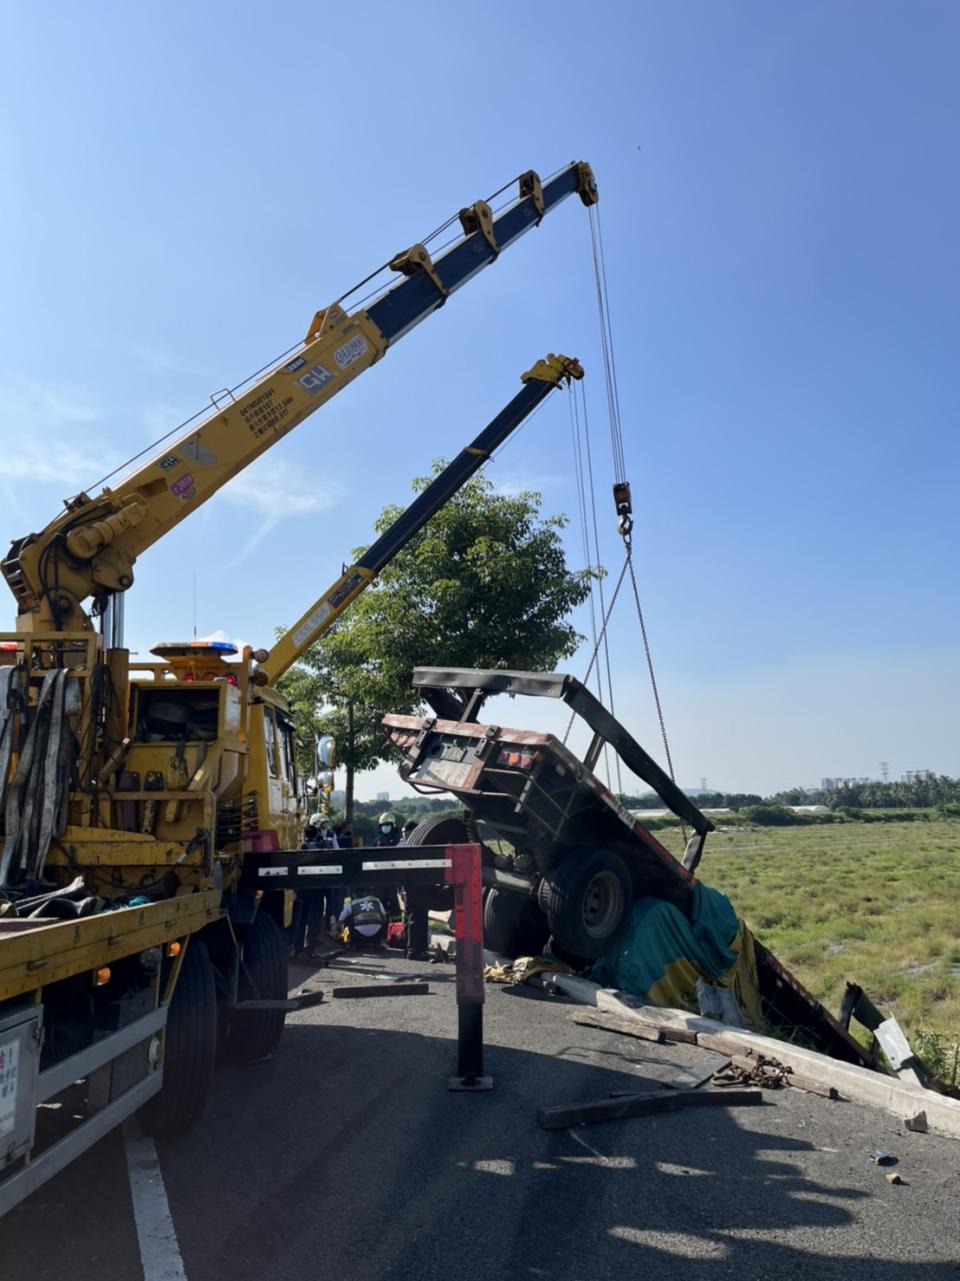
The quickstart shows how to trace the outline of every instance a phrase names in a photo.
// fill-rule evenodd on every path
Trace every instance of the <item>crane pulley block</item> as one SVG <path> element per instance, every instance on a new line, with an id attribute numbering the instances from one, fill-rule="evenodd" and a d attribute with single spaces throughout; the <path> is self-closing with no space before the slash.
<path id="1" fill-rule="evenodd" d="M 426 274 L 438 291 L 441 301 L 441 306 L 445 302 L 449 292 L 437 274 L 431 257 L 424 245 L 418 243 L 393 257 L 388 264 L 390 269 L 409 278 L 419 272 Z"/>
<path id="2" fill-rule="evenodd" d="M 519 193 L 521 198 L 532 197 L 537 215 L 537 226 L 543 218 L 545 210 L 542 183 L 538 174 L 533 170 L 528 170 L 519 178 Z"/>
<path id="3" fill-rule="evenodd" d="M 613 488 L 613 494 L 616 510 L 619 517 L 619 531 L 624 537 L 628 537 L 633 528 L 631 491 L 629 481 L 615 482 Z"/>
<path id="4" fill-rule="evenodd" d="M 578 181 L 579 180 L 577 191 L 583 204 L 588 207 L 598 203 L 599 197 L 596 180 L 591 167 L 587 162 L 577 162 Z"/>
<path id="5" fill-rule="evenodd" d="M 557 384 L 564 380 L 575 379 L 579 380 L 583 378 L 584 374 L 583 368 L 577 359 L 549 353 L 546 358 L 539 361 L 521 376 L 521 382 L 539 381 Z"/>
<path id="6" fill-rule="evenodd" d="M 494 234 L 493 225 L 494 221 L 493 212 L 489 204 L 485 201 L 479 200 L 471 206 L 460 210 L 459 219 L 465 235 L 469 235 L 480 232 L 493 252 L 494 257 L 499 256 L 500 248 Z"/>

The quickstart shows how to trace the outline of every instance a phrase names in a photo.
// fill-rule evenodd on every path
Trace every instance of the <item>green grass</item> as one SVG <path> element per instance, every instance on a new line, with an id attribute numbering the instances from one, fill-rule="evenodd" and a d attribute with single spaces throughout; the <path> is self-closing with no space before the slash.
<path id="1" fill-rule="evenodd" d="M 752 930 L 832 1012 L 836 1013 L 847 980 L 855 982 L 886 1012 L 895 1014 L 909 1036 L 923 1040 L 935 1033 L 952 1048 L 960 1036 L 960 822 L 934 820 L 929 822 L 849 823 L 809 827 L 725 829 L 710 834 L 698 875 L 708 884 L 724 891 Z M 676 829 L 663 829 L 656 836 L 676 854 L 682 853 L 682 838 Z"/>

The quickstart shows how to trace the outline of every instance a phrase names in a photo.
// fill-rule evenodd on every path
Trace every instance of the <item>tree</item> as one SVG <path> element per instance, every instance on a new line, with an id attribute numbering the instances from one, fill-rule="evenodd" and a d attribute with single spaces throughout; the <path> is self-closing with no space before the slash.
<path id="1" fill-rule="evenodd" d="M 569 622 L 570 612 L 587 598 L 594 570 L 571 571 L 567 566 L 560 534 L 567 522 L 565 515 L 541 516 L 541 495 L 531 492 L 501 496 L 482 475 L 472 478 L 398 555 L 334 627 L 305 655 L 304 664 L 286 677 L 282 688 L 292 700 L 302 735 L 328 731 L 338 737 L 339 757 L 347 769 L 348 821 L 352 821 L 352 774 L 391 757 L 379 726 L 386 711 L 414 713 L 421 701 L 410 683 L 415 665 L 547 670 L 574 653 L 583 639 Z M 374 526 L 380 534 L 402 513 L 400 507 L 386 507 Z M 418 493 L 432 478 L 420 477 L 412 485 Z M 434 475 L 445 465 L 437 461 Z"/>

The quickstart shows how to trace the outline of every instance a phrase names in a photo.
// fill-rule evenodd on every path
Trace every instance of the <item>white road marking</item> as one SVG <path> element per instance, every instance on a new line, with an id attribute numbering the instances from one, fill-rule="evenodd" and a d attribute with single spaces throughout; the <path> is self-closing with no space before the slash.
<path id="1" fill-rule="evenodd" d="M 574 1129 L 568 1129 L 568 1135 L 594 1156 L 603 1160 L 603 1154 L 595 1149 Z"/>
<path id="2" fill-rule="evenodd" d="M 130 1186 L 144 1281 L 186 1281 L 186 1276 L 153 1139 L 124 1130 L 124 1139 Z"/>
<path id="3" fill-rule="evenodd" d="M 583 1163 L 590 1164 L 595 1163 L 603 1168 L 611 1170 L 631 1170 L 637 1168 L 636 1160 L 629 1156 L 606 1156 L 595 1149 L 574 1129 L 570 1129 L 566 1132 L 590 1154 L 590 1157 L 560 1157 L 559 1159 L 566 1163 Z"/>

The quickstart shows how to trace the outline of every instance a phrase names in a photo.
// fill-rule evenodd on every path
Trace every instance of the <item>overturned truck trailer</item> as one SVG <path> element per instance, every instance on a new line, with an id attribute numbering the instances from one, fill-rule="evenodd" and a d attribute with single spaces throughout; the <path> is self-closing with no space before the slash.
<path id="1" fill-rule="evenodd" d="M 566 674 L 423 667 L 414 672 L 414 683 L 436 716 L 387 715 L 382 723 L 389 738 L 403 753 L 400 775 L 418 791 L 453 793 L 466 808 L 463 841 L 480 833 L 489 837 L 484 846 L 484 929 L 492 949 L 514 955 L 548 950 L 578 970 L 590 969 L 601 982 L 656 999 L 692 1000 L 697 978 L 731 989 L 745 1021 L 804 1042 L 841 1060 L 871 1066 L 871 1056 L 828 1011 L 755 939 L 724 896 L 699 882 L 696 873 L 712 823 L 582 683 Z M 485 699 L 503 693 L 560 699 L 590 727 L 591 739 L 582 760 L 553 735 L 482 724 L 477 718 Z M 612 794 L 593 772 L 603 752 L 612 750 L 691 831 L 682 861 L 675 858 Z M 513 849 L 509 860 L 497 856 L 489 842 L 501 836 Z"/>

